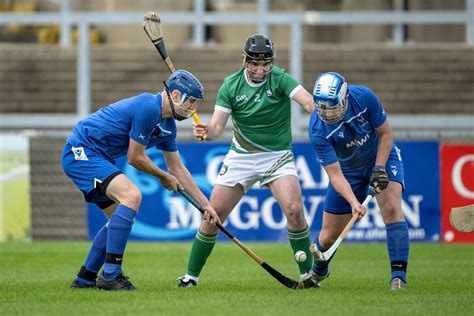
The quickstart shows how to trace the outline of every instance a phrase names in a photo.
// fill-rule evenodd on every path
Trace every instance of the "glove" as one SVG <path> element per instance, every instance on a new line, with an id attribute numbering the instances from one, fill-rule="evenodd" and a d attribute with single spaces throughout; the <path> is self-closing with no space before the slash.
<path id="1" fill-rule="evenodd" d="M 375 189 L 379 189 L 380 191 L 386 189 L 389 183 L 389 181 L 388 174 L 383 166 L 376 165 L 373 169 L 370 178 L 370 185 Z"/>

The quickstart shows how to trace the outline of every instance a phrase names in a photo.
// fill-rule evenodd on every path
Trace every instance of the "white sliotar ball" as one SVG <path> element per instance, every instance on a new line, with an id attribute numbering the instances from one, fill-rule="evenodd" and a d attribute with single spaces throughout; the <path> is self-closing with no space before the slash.
<path id="1" fill-rule="evenodd" d="M 295 260 L 298 262 L 304 262 L 307 258 L 306 254 L 305 252 L 300 250 L 301 251 L 297 251 L 294 255 Z"/>

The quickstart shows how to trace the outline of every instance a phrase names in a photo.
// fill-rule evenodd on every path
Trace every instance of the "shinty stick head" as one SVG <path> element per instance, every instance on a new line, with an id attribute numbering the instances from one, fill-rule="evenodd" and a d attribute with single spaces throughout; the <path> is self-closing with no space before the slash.
<path id="1" fill-rule="evenodd" d="M 162 40 L 163 36 L 162 30 L 161 27 L 161 20 L 159 16 L 154 12 L 148 12 L 144 17 L 143 27 L 145 31 L 149 37 L 153 42 L 156 42 Z"/>
<path id="2" fill-rule="evenodd" d="M 449 217 L 450 222 L 453 227 L 460 232 L 467 233 L 474 232 L 474 205 L 470 205 L 461 207 L 456 207 L 452 208 Z"/>
<path id="3" fill-rule="evenodd" d="M 315 260 L 324 260 L 324 259 L 321 252 L 320 252 L 315 243 L 312 243 L 310 246 L 310 251 L 313 256 Z"/>

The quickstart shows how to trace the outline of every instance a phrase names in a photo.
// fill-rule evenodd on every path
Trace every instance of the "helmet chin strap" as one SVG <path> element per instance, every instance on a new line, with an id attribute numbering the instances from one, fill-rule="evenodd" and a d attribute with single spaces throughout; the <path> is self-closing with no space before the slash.
<path id="1" fill-rule="evenodd" d="M 186 119 L 189 117 L 182 116 L 184 115 L 178 114 L 175 110 L 175 104 L 171 96 L 169 88 L 164 80 L 163 82 L 167 96 L 168 96 L 170 106 L 173 115 L 176 120 L 181 121 Z"/>

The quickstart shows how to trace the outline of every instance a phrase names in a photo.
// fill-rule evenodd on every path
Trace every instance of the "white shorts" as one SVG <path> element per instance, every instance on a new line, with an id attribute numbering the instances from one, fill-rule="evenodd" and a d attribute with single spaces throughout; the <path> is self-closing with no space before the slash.
<path id="1" fill-rule="evenodd" d="M 261 187 L 280 177 L 288 175 L 293 175 L 297 177 L 293 153 L 289 150 L 270 152 L 266 152 L 247 154 L 241 154 L 231 150 L 227 154 L 218 175 L 215 183 L 226 186 L 232 187 L 238 184 L 242 184 L 245 193 L 258 181 Z"/>

